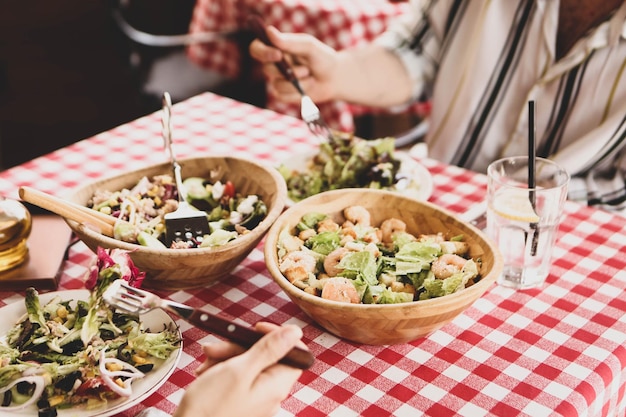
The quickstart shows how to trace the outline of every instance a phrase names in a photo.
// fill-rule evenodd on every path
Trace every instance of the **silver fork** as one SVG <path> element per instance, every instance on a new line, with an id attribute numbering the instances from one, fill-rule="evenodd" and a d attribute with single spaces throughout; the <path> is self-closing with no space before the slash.
<path id="1" fill-rule="evenodd" d="M 169 300 L 163 299 L 155 294 L 138 288 L 132 287 L 121 278 L 112 282 L 103 294 L 103 298 L 106 303 L 117 310 L 134 315 L 144 314 L 156 308 L 161 308 L 174 314 L 203 329 L 228 339 L 244 347 L 249 348 L 265 334 L 251 328 L 242 326 L 236 323 L 205 311 Z M 301 369 L 308 369 L 314 361 L 312 354 L 307 350 L 295 346 L 280 362 Z"/>
<path id="2" fill-rule="evenodd" d="M 312 99 L 300 89 L 302 97 L 301 102 L 301 117 L 306 123 L 310 131 L 322 141 L 327 141 L 331 143 L 335 142 L 336 138 L 333 132 L 323 119 L 319 109 Z M 299 85 L 298 79 L 294 78 L 295 82 Z"/>
<path id="3" fill-rule="evenodd" d="M 327 124 L 324 120 L 317 105 L 313 101 L 305 92 L 294 73 L 292 68 L 283 56 L 283 59 L 275 64 L 283 76 L 297 89 L 301 96 L 301 117 L 307 125 L 310 131 L 322 141 L 326 141 L 333 143 L 336 139 L 332 129 Z M 265 25 L 262 20 L 258 15 L 250 15 L 249 20 L 250 25 L 256 36 L 264 43 L 271 46 L 274 46 L 269 39 L 265 30 Z"/>

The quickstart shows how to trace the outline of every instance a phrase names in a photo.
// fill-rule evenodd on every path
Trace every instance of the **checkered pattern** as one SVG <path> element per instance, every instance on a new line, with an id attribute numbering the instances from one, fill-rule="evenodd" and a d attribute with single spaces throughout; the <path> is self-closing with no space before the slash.
<path id="1" fill-rule="evenodd" d="M 338 50 L 359 45 L 371 40 L 382 32 L 391 20 L 405 11 L 409 7 L 407 2 L 391 2 L 387 0 L 290 0 L 286 1 L 268 0 L 199 0 L 196 5 L 189 32 L 220 32 L 241 31 L 246 29 L 246 17 L 251 13 L 256 13 L 262 16 L 268 25 L 272 25 L 285 32 L 305 32 L 313 35 L 330 46 Z M 211 43 L 191 45 L 188 50 L 188 57 L 200 66 L 233 78 L 241 77 L 243 71 L 248 71 L 253 76 L 261 76 L 257 66 L 248 69 L 247 50 L 235 41 L 224 40 Z M 353 115 L 375 112 L 375 110 L 361 106 L 353 106 L 343 102 L 322 103 L 319 107 L 323 116 L 331 127 L 348 132 L 354 131 Z M 269 96 L 267 106 L 272 110 L 288 115 L 299 116 L 299 106 L 280 102 Z M 428 106 L 419 103 L 411 110 L 421 116 L 428 111 Z"/>
<path id="2" fill-rule="evenodd" d="M 626 271 L 626 218 L 567 202 L 555 252 L 553 268 L 544 289 L 517 291 L 495 286 L 455 320 L 429 336 L 410 343 L 390 346 L 367 346 L 343 341 L 321 329 L 293 305 L 270 277 L 263 262 L 263 241 L 225 281 L 203 289 L 159 293 L 175 300 L 233 318 L 249 325 L 261 320 L 297 324 L 304 329 L 304 340 L 317 359 L 313 367 L 302 375 L 277 417 L 300 416 L 470 416 L 492 415 L 505 416 L 605 416 L 624 415 L 626 374 Z M 316 148 L 316 140 L 300 120 L 206 93 L 173 106 L 173 122 L 176 150 L 181 157 L 205 153 L 245 156 L 275 164 L 294 154 Z M 61 196 L 84 181 L 166 160 L 162 147 L 159 114 L 155 113 L 9 170 L 0 173 L 0 193 L 15 197 L 18 185 L 29 185 Z M 178 368 L 161 389 L 120 416 L 132 416 L 149 406 L 172 413 L 201 360 L 201 344 L 215 337 L 179 320 L 184 338 L 184 352 Z M 486 177 L 428 159 L 421 161 L 432 174 L 435 189 L 430 201 L 454 212 L 461 212 L 484 198 Z M 82 288 L 84 275 L 95 256 L 81 243 L 71 247 L 60 284 L 61 289 Z M 0 291 L 0 305 L 21 300 L 24 294 Z"/>

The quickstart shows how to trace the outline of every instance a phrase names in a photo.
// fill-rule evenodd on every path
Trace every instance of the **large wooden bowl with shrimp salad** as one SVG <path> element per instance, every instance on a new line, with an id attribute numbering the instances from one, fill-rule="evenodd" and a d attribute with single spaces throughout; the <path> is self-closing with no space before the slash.
<path id="1" fill-rule="evenodd" d="M 154 289 L 172 290 L 207 286 L 228 276 L 232 270 L 240 264 L 259 243 L 271 225 L 283 210 L 287 192 L 285 182 L 273 166 L 237 157 L 221 156 L 201 156 L 193 158 L 180 159 L 183 179 L 190 177 L 200 177 L 222 182 L 231 181 L 239 192 L 245 195 L 256 194 L 267 206 L 267 213 L 261 222 L 248 232 L 221 246 L 183 249 L 157 248 L 127 242 L 109 237 L 71 220 L 66 220 L 70 227 L 89 248 L 95 252 L 99 246 L 105 248 L 120 248 L 128 251 L 135 265 L 147 274 L 142 286 Z M 69 200 L 85 206 L 97 190 L 114 191 L 133 187 L 141 178 L 172 173 L 172 164 L 162 163 L 94 181 L 76 189 L 69 196 Z"/>
<path id="2" fill-rule="evenodd" d="M 405 343 L 425 336 L 439 329 L 451 321 L 469 307 L 490 288 L 503 268 L 502 258 L 495 244 L 478 229 L 460 220 L 450 213 L 430 203 L 416 200 L 391 191 L 368 189 L 345 189 L 325 192 L 305 199 L 285 211 L 272 226 L 266 236 L 264 251 L 267 268 L 275 281 L 295 304 L 307 315 L 325 329 L 337 336 L 355 342 L 372 345 L 383 345 Z M 279 267 L 278 247 L 282 232 L 292 234 L 303 215 L 313 212 L 324 213 L 340 224 L 344 221 L 344 209 L 351 206 L 363 206 L 371 213 L 371 225 L 377 226 L 387 219 L 394 218 L 401 219 L 406 225 L 406 231 L 414 235 L 442 233 L 446 238 L 463 236 L 463 241 L 469 245 L 468 257 L 480 260 L 480 280 L 453 293 L 436 298 L 392 304 L 374 304 L 352 303 L 330 300 L 303 290 L 290 282 Z"/>

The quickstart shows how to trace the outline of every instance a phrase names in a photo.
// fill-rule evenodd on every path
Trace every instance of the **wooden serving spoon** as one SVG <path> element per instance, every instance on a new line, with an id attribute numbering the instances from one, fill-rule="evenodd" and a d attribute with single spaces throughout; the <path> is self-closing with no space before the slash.
<path id="1" fill-rule="evenodd" d="M 19 190 L 20 199 L 45 209 L 67 219 L 75 221 L 88 227 L 102 234 L 110 237 L 114 237 L 114 225 L 121 220 L 111 216 L 81 205 L 32 188 L 27 186 L 22 186 Z"/>

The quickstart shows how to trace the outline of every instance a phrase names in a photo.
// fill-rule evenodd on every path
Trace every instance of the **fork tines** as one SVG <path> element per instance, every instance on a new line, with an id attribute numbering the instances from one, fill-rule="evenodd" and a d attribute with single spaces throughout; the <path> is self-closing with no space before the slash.
<path id="1" fill-rule="evenodd" d="M 112 283 L 105 293 L 105 300 L 115 309 L 127 314 L 140 314 L 148 310 L 144 305 L 144 291 L 131 286 L 124 280 L 120 279 Z"/>
<path id="2" fill-rule="evenodd" d="M 318 107 L 317 106 L 308 95 L 303 95 L 301 102 L 301 117 L 306 123 L 310 131 L 321 140 L 333 143 L 335 139 L 331 129 L 324 120 Z"/>
<path id="3" fill-rule="evenodd" d="M 120 299 L 115 299 L 115 304 L 111 306 L 114 307 L 115 311 L 117 311 L 124 314 L 133 315 L 138 315 L 139 313 L 137 309 L 138 308 L 131 307 L 127 307 L 124 305 L 124 301 Z"/>
<path id="4" fill-rule="evenodd" d="M 116 309 L 128 314 L 140 314 L 144 309 L 141 303 L 141 298 L 131 294 L 127 294 L 123 295 L 114 295 L 112 298 L 114 302 L 114 306 Z"/>
<path id="5" fill-rule="evenodd" d="M 309 129 L 316 135 L 323 138 L 323 140 L 327 141 L 331 139 L 332 137 L 332 133 L 329 127 L 324 124 L 321 124 L 315 121 L 311 122 L 307 122 Z"/>

